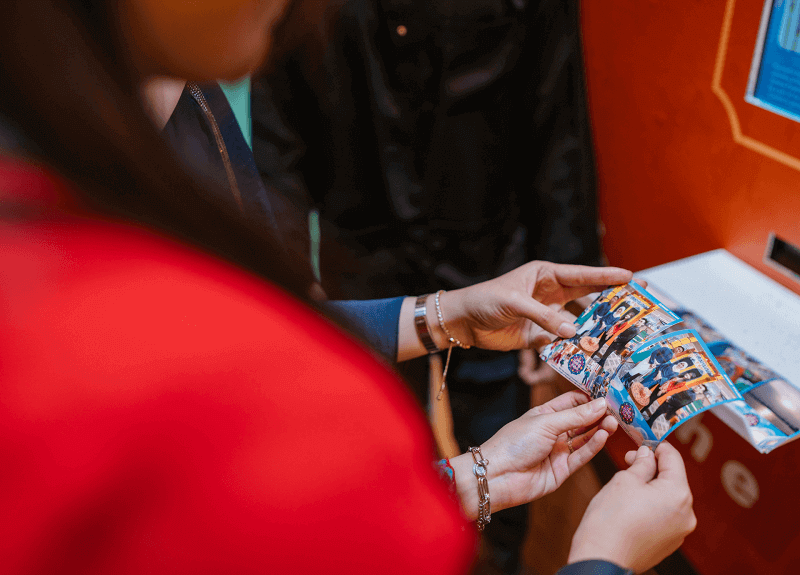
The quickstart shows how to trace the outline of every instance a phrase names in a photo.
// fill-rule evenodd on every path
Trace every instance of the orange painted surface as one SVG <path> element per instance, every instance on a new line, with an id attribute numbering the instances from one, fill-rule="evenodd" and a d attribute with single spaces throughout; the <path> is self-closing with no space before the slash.
<path id="1" fill-rule="evenodd" d="M 764 0 L 616 0 L 612 2 L 582 1 L 584 45 L 599 178 L 600 210 L 606 229 L 604 247 L 611 263 L 637 270 L 722 247 L 800 294 L 800 284 L 763 265 L 762 260 L 770 230 L 800 246 L 800 124 L 745 103 L 744 98 Z M 697 531 L 686 540 L 682 551 L 703 575 L 739 573 L 771 574 L 800 572 L 800 500 L 795 496 L 800 478 L 800 440 L 765 456 L 759 454 L 712 415 L 703 415 L 701 432 L 688 438 L 685 446 L 675 436 L 669 441 L 684 454 L 699 522 Z M 723 488 L 726 462 L 739 461 L 756 478 L 761 494 L 752 509 L 740 506 Z M 617 463 L 624 466 L 622 455 L 635 444 L 621 433 L 609 441 L 609 451 Z"/>
<path id="2" fill-rule="evenodd" d="M 724 247 L 793 290 L 800 292 L 800 283 L 789 280 L 761 263 L 770 230 L 791 242 L 800 245 L 800 171 L 734 141 L 734 130 L 722 101 L 711 88 L 718 59 L 722 61 L 720 86 L 733 104 L 742 135 L 798 159 L 800 165 L 800 125 L 743 101 L 762 9 L 763 0 L 664 1 L 622 0 L 611 2 L 583 0 L 582 7 L 589 99 L 596 145 L 601 217 L 607 229 L 603 244 L 611 263 L 638 270 L 720 247 Z M 730 34 L 723 60 L 717 57 L 727 13 L 730 17 Z"/>

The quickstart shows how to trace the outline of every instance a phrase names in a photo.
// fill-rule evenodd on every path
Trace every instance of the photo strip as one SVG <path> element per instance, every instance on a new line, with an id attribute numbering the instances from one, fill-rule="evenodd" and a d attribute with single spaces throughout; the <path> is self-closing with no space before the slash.
<path id="1" fill-rule="evenodd" d="M 653 448 L 685 420 L 716 405 L 743 398 L 695 329 L 664 333 L 682 319 L 638 284 L 632 283 L 606 289 L 575 321 L 577 332 L 572 338 L 556 340 L 542 350 L 541 359 L 591 397 L 606 397 L 611 411 L 623 428 L 636 442 Z"/>
<path id="2" fill-rule="evenodd" d="M 616 286 L 605 290 L 576 320 L 577 331 L 575 337 L 556 341 L 544 348 L 540 356 L 557 371 L 594 398 L 604 396 L 611 376 L 626 358 L 645 341 L 680 321 L 680 318 L 638 284 L 632 282 L 626 285 Z"/>
<path id="3" fill-rule="evenodd" d="M 661 440 L 684 420 L 713 406 L 743 398 L 695 330 L 683 330 L 660 336 L 640 347 L 614 374 L 611 385 L 616 392 L 613 396 L 621 401 L 619 406 L 613 405 L 609 397 L 609 405 L 617 411 L 627 402 L 637 410 L 656 440 Z M 621 421 L 625 423 L 623 416 L 619 413 Z"/>

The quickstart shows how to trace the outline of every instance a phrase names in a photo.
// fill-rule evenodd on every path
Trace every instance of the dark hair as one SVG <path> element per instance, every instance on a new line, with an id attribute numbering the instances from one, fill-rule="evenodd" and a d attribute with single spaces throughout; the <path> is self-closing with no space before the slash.
<path id="1" fill-rule="evenodd" d="M 214 184 L 196 179 L 183 169 L 144 114 L 138 98 L 136 77 L 123 49 L 115 19 L 115 2 L 108 0 L 67 1 L 63 0 L 10 0 L 3 6 L 4 18 L 0 19 L 0 114 L 30 142 L 24 154 L 47 165 L 75 184 L 76 191 L 91 209 L 146 224 L 238 264 L 302 296 L 312 281 L 310 266 L 298 264 L 271 231 L 247 222 L 232 206 L 216 198 L 224 196 L 204 191 Z"/>
<path id="2" fill-rule="evenodd" d="M 687 380 L 692 380 L 700 378 L 704 374 L 701 370 L 697 368 L 693 368 L 682 372 L 677 376 Z M 687 378 L 685 377 L 687 374 L 691 376 Z"/>
<path id="3" fill-rule="evenodd" d="M 622 319 L 629 319 L 634 317 L 639 314 L 639 310 L 636 308 L 632 308 L 628 310 L 623 314 Z"/>

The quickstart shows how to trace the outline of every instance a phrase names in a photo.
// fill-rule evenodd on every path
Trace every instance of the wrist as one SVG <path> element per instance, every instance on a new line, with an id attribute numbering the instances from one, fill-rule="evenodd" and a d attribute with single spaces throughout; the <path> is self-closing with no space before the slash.
<path id="1" fill-rule="evenodd" d="M 474 521 L 477 517 L 478 513 L 478 499 L 477 482 L 472 471 L 472 467 L 473 463 L 471 454 L 465 453 L 450 459 L 450 463 L 453 469 L 457 494 L 462 510 L 463 515 L 469 519 Z"/>
<path id="2" fill-rule="evenodd" d="M 453 469 L 456 487 L 456 491 L 464 516 L 473 521 L 477 520 L 479 514 L 480 500 L 478 484 L 478 480 L 473 471 L 474 461 L 471 453 L 467 452 L 449 460 Z M 503 493 L 498 484 L 499 478 L 492 468 L 491 457 L 484 453 L 484 457 L 490 462 L 486 467 L 491 509 L 494 513 L 507 507 L 502 497 Z"/>
<path id="3" fill-rule="evenodd" d="M 428 306 L 430 317 L 430 326 L 432 339 L 440 349 L 446 349 L 451 346 L 450 337 L 442 326 L 443 323 L 454 339 L 458 340 L 464 348 L 473 346 L 474 339 L 468 323 L 464 304 L 463 289 L 449 291 L 442 291 L 439 295 L 439 306 L 437 310 L 435 303 L 436 294 L 429 295 Z"/>

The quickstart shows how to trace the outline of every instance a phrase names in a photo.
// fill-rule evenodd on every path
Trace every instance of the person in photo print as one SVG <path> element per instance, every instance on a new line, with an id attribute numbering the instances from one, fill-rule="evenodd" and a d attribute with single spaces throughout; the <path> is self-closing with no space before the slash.
<path id="1" fill-rule="evenodd" d="M 624 313 L 629 308 L 628 304 L 623 303 L 616 308 L 610 311 L 600 318 L 595 326 L 586 335 L 589 337 L 598 337 L 606 330 L 620 320 Z"/>
<path id="2" fill-rule="evenodd" d="M 638 376 L 644 375 L 652 370 L 659 365 L 663 364 L 671 360 L 674 354 L 676 352 L 682 353 L 683 347 L 676 348 L 675 352 L 673 350 L 666 346 L 659 346 L 651 351 L 650 355 L 645 359 L 637 363 L 628 373 L 621 377 L 621 379 L 627 389 L 631 381 Z M 676 351 L 680 348 L 680 352 Z"/>
<path id="3" fill-rule="evenodd" d="M 646 319 L 641 318 L 619 334 L 608 346 L 606 350 L 597 361 L 603 365 L 610 354 L 615 353 L 619 355 L 631 341 L 642 333 L 646 331 Z"/>

